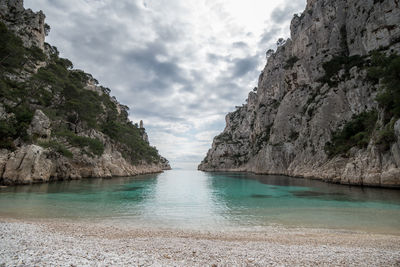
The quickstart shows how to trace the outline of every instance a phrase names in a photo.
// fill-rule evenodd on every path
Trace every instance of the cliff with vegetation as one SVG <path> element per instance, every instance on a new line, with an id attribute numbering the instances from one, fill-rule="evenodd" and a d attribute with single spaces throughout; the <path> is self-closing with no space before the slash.
<path id="1" fill-rule="evenodd" d="M 147 135 L 144 128 L 132 123 L 128 118 L 128 107 L 120 104 L 115 98 L 110 96 L 110 89 L 103 87 L 89 74 L 73 68 L 72 64 L 68 59 L 60 58 L 56 48 L 44 42 L 50 28 L 44 21 L 46 16 L 41 12 L 35 13 L 29 9 L 24 9 L 22 0 L 0 0 L 0 153 L 0 184 L 23 184 L 90 177 L 128 176 L 145 173 L 158 172 L 170 168 L 167 160 L 159 155 L 158 151 L 148 143 Z"/>
<path id="2" fill-rule="evenodd" d="M 247 171 L 262 174 L 278 174 L 319 179 L 330 182 L 346 184 L 393 187 L 400 187 L 400 4 L 393 0 L 384 1 L 374 0 L 308 0 L 305 11 L 300 15 L 295 15 L 291 23 L 291 39 L 278 42 L 277 52 L 267 51 L 268 61 L 259 78 L 258 86 L 249 95 L 244 105 L 226 116 L 226 127 L 222 133 L 215 137 L 211 148 L 198 169 L 206 171 Z"/>

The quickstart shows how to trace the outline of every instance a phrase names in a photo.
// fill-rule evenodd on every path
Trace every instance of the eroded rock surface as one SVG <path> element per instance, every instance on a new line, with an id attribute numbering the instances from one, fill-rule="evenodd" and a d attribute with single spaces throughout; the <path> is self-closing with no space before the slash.
<path id="1" fill-rule="evenodd" d="M 36 13 L 29 9 L 25 9 L 23 5 L 23 0 L 0 0 L 0 20 L 2 21 L 19 36 L 27 47 L 36 46 L 43 50 L 44 46 L 46 32 L 45 31 L 45 16 L 42 11 Z"/>
<path id="2" fill-rule="evenodd" d="M 57 49 L 44 42 L 46 34 L 50 27 L 44 23 L 45 15 L 40 11 L 36 13 L 29 9 L 24 9 L 22 0 L 0 0 L 0 22 L 4 24 L 9 31 L 21 38 L 23 48 L 42 53 L 44 60 L 40 57 L 33 59 L 16 69 L 0 73 L 2 85 L 4 81 L 14 84 L 7 90 L 19 89 L 26 94 L 13 97 L 0 95 L 0 120 L 2 133 L 9 134 L 0 137 L 0 184 L 12 185 L 45 182 L 56 180 L 77 179 L 88 177 L 101 177 L 130 176 L 139 174 L 160 172 L 171 168 L 168 160 L 158 154 L 157 150 L 149 145 L 148 136 L 144 128 L 136 131 L 134 125 L 128 118 L 128 107 L 119 103 L 116 98 L 110 96 L 110 89 L 100 86 L 97 81 L 91 75 L 78 70 L 72 70 L 72 63 L 65 59 L 58 59 L 70 65 L 68 75 L 75 75 L 86 78 L 81 90 L 88 90 L 96 93 L 98 97 L 104 100 L 98 114 L 93 117 L 95 122 L 107 122 L 108 114 L 112 113 L 117 125 L 109 124 L 108 128 L 112 128 L 108 135 L 103 130 L 108 127 L 99 125 L 92 126 L 82 119 L 74 109 L 60 111 L 56 109 L 65 105 L 65 91 L 53 89 L 51 84 L 37 78 L 33 83 L 30 79 L 37 73 L 40 68 L 45 67 L 49 64 L 58 64 L 51 58 L 59 58 Z M 131 143 L 123 142 L 125 137 L 129 138 L 130 133 L 138 135 L 133 137 Z M 118 136 L 120 129 L 125 129 L 124 137 Z M 75 99 L 75 104 L 79 104 L 80 99 Z"/>
<path id="3" fill-rule="evenodd" d="M 299 17 L 295 15 L 291 23 L 291 37 L 270 56 L 266 65 L 259 78 L 257 92 L 250 92 L 246 104 L 226 116 L 226 127 L 222 133 L 215 137 L 211 148 L 198 168 L 202 171 L 247 171 L 266 174 L 278 174 L 322 179 L 326 181 L 347 184 L 379 186 L 400 186 L 399 141 L 399 120 L 395 125 L 397 140 L 389 150 L 383 151 L 371 140 L 367 148 L 352 148 L 347 157 L 339 156 L 330 159 L 324 149 L 326 143 L 331 140 L 333 132 L 340 128 L 356 114 L 369 110 L 376 109 L 382 113 L 375 99 L 380 86 L 367 81 L 365 68 L 354 66 L 349 70 L 341 69 L 335 77 L 336 83 L 330 84 L 320 80 L 324 75 L 323 63 L 327 62 L 339 55 L 351 56 L 358 55 L 367 59 L 373 50 L 379 50 L 387 54 L 400 52 L 400 9 L 398 1 L 318 0 L 309 0 L 305 10 Z"/>

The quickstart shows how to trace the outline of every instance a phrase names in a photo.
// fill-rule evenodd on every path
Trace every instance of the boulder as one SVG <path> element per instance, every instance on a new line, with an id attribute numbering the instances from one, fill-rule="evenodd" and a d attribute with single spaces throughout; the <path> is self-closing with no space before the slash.
<path id="1" fill-rule="evenodd" d="M 29 127 L 27 131 L 29 135 L 34 135 L 38 137 L 43 138 L 45 139 L 50 137 L 51 133 L 51 122 L 50 120 L 41 110 L 37 109 L 34 114 L 33 118 Z"/>

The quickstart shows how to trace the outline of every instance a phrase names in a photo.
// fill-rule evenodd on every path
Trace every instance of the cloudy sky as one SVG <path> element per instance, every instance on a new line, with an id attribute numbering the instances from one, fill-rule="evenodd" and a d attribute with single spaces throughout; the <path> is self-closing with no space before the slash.
<path id="1" fill-rule="evenodd" d="M 51 27 L 51 31 L 46 41 L 58 47 L 62 56 L 70 59 L 76 68 L 82 69 L 91 74 L 103 85 L 110 88 L 120 102 L 130 107 L 130 120 L 137 122 L 142 119 L 149 135 L 151 144 L 156 146 L 162 155 L 168 158 L 174 167 L 195 167 L 202 159 L 211 145 L 213 137 L 222 131 L 225 126 L 225 115 L 244 102 L 249 91 L 256 87 L 259 74 L 266 62 L 265 51 L 275 47 L 276 40 L 281 37 L 288 38 L 290 21 L 294 13 L 300 13 L 304 8 L 307 0 L 119 0 L 25 0 L 25 7 L 35 11 L 42 10 L 46 15 L 46 21 Z"/>

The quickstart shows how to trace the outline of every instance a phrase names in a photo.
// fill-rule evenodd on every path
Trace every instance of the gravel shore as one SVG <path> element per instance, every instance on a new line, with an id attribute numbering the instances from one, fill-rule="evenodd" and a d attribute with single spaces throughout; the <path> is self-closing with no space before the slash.
<path id="1" fill-rule="evenodd" d="M 284 266 L 320 265 L 327 266 L 349 265 L 364 266 L 400 266 L 400 236 L 348 231 L 270 227 L 255 230 L 223 231 L 205 231 L 146 229 L 131 227 L 111 226 L 94 223 L 51 221 L 35 221 L 0 218 L 0 266 Z"/>

